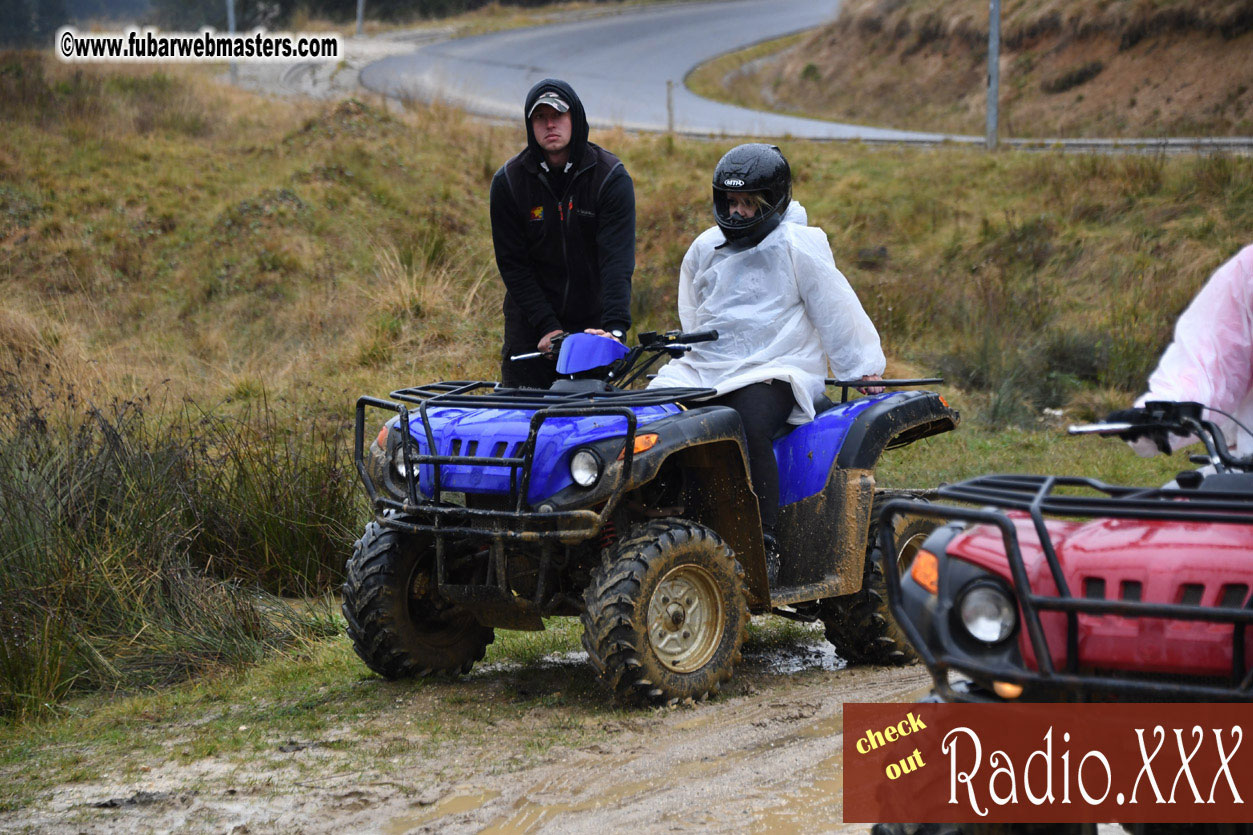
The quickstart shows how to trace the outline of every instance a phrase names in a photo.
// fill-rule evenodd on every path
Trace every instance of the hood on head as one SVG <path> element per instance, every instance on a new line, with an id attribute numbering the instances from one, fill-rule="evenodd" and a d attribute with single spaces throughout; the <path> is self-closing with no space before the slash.
<path id="1" fill-rule="evenodd" d="M 573 130 L 570 145 L 571 152 L 570 161 L 578 162 L 581 158 L 588 141 L 589 128 L 582 102 L 571 86 L 560 79 L 546 78 L 533 86 L 526 96 L 523 109 L 524 124 L 528 148 L 537 162 L 544 159 L 542 151 L 532 132 L 528 114 L 537 99 L 545 92 L 554 91 L 569 104 Z"/>
<path id="2" fill-rule="evenodd" d="M 790 202 L 783 215 L 782 222 L 789 223 L 794 223 L 803 226 L 808 224 L 807 212 L 801 204 L 793 198 Z"/>

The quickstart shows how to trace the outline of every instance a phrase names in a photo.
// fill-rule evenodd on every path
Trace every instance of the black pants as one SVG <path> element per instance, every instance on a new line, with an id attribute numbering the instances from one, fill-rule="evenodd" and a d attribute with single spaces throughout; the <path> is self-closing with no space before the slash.
<path id="1" fill-rule="evenodd" d="M 791 385 L 778 379 L 768 382 L 754 383 L 706 402 L 713 404 L 727 406 L 739 412 L 747 440 L 751 481 L 758 498 L 763 530 L 772 534 L 778 520 L 780 492 L 778 466 L 773 452 L 772 437 L 785 423 L 795 404 Z"/>
<path id="2" fill-rule="evenodd" d="M 543 334 L 527 321 L 520 308 L 513 305 L 510 297 L 506 295 L 503 309 L 504 341 L 501 354 L 501 384 L 509 388 L 524 387 L 546 389 L 558 378 L 555 358 L 542 357 L 530 360 L 510 361 L 509 356 L 536 352 L 538 343 Z M 567 327 L 563 321 L 562 328 Z"/>
<path id="3" fill-rule="evenodd" d="M 503 386 L 510 388 L 526 387 L 531 388 L 547 389 L 558 377 L 555 360 L 544 357 L 529 360 L 511 361 L 509 357 L 511 352 L 507 344 L 502 352 L 501 375 L 501 382 Z M 528 351 L 517 351 L 522 354 Z M 530 351 L 537 350 L 531 347 Z"/>

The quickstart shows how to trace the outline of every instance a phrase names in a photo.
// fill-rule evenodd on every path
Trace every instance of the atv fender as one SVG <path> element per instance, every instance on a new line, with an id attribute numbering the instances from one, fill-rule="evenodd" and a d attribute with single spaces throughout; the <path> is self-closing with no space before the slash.
<path id="1" fill-rule="evenodd" d="M 956 429 L 960 419 L 959 413 L 948 406 L 938 394 L 928 391 L 905 391 L 890 395 L 862 412 L 851 425 L 834 463 L 835 468 L 873 470 L 884 450 L 906 445 L 920 439 Z"/>
<path id="2" fill-rule="evenodd" d="M 938 394 L 928 391 L 902 391 L 890 395 L 861 412 L 852 423 L 833 462 L 824 488 L 814 495 L 781 507 L 779 531 L 781 550 L 787 556 L 782 565 L 779 585 L 771 601 L 776 605 L 851 594 L 861 590 L 875 488 L 874 470 L 883 451 L 956 428 L 960 415 L 945 404 Z"/>
<path id="3" fill-rule="evenodd" d="M 554 509 L 595 506 L 599 502 L 621 499 L 621 494 L 652 482 L 665 464 L 682 468 L 687 491 L 684 517 L 716 531 L 731 548 L 745 571 L 749 603 L 755 612 L 768 606 L 770 600 L 766 576 L 759 507 L 749 479 L 745 439 L 739 414 L 726 406 L 706 406 L 686 410 L 638 428 L 637 435 L 657 434 L 657 441 L 651 448 L 635 454 L 626 488 L 618 494 L 614 490 L 623 462 L 616 459 L 622 448 L 621 438 L 593 444 L 603 459 L 610 462 L 598 484 L 592 488 L 568 487 L 546 500 Z"/>
<path id="4" fill-rule="evenodd" d="M 779 524 L 780 550 L 786 556 L 782 562 L 778 586 L 773 592 L 772 603 L 778 605 L 850 594 L 860 589 L 868 539 L 868 530 L 874 496 L 875 480 L 872 470 L 832 468 L 826 485 L 822 491 L 806 499 L 781 507 Z"/>
<path id="5" fill-rule="evenodd" d="M 668 458 L 684 469 L 687 501 L 684 516 L 716 531 L 731 548 L 745 573 L 745 583 L 750 609 L 756 612 L 768 608 L 770 599 L 759 506 L 748 477 L 748 466 L 741 429 L 740 437 L 705 443 L 676 451 Z M 738 425 L 740 416 L 727 408 L 731 412 Z"/>

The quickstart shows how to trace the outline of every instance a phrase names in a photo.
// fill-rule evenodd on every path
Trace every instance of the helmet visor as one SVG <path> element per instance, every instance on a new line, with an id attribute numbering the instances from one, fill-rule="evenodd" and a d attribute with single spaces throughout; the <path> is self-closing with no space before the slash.
<path id="1" fill-rule="evenodd" d="M 713 191 L 713 199 L 715 218 L 724 229 L 750 229 L 760 223 L 764 217 L 770 213 L 771 207 L 767 195 L 760 191 L 731 191 L 715 187 Z"/>

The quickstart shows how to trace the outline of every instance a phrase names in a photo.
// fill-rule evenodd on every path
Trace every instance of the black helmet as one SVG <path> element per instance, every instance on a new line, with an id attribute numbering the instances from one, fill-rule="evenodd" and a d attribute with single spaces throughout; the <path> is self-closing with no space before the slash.
<path id="1" fill-rule="evenodd" d="M 725 154 L 716 166 L 713 179 L 713 203 L 715 220 L 729 242 L 747 246 L 756 245 L 779 224 L 790 201 L 791 192 L 790 167 L 778 146 L 756 143 L 738 145 Z M 762 195 L 765 203 L 752 219 L 744 219 L 737 215 L 733 217 L 728 209 L 728 196 L 729 192 L 756 192 Z"/>

